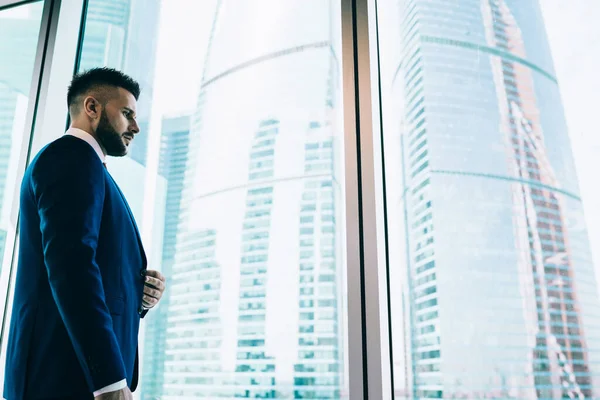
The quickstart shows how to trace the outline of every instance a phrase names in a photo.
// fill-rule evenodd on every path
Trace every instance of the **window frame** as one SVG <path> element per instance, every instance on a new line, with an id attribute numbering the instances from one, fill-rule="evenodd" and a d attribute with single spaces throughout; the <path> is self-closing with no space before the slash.
<path id="1" fill-rule="evenodd" d="M 34 3 L 39 1 L 41 0 L 0 0 L 0 11 L 2 11 L 6 9 L 25 5 L 29 3 Z"/>

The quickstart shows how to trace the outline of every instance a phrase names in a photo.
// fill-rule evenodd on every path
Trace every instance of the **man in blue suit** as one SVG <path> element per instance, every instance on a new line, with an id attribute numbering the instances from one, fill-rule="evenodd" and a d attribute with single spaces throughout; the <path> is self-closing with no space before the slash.
<path id="1" fill-rule="evenodd" d="M 20 200 L 20 220 L 18 268 L 8 346 L 4 394 L 8 400 L 41 399 L 131 399 L 138 381 L 138 333 L 140 320 L 148 310 L 156 305 L 165 289 L 165 279 L 159 272 L 146 269 L 147 263 L 139 232 L 126 200 L 105 166 L 105 156 L 126 156 L 129 145 L 139 131 L 136 119 L 136 103 L 140 91 L 139 86 L 133 79 L 113 69 L 98 68 L 76 76 L 70 86 L 67 99 L 72 123 L 67 134 L 44 147 L 27 168 L 22 182 Z"/>

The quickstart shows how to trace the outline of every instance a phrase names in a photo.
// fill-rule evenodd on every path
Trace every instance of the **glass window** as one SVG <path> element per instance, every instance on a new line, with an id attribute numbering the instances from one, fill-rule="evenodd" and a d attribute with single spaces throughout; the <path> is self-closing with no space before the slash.
<path id="1" fill-rule="evenodd" d="M 23 169 L 29 144 L 30 128 L 27 123 L 27 114 L 31 109 L 35 100 L 29 96 L 34 81 L 33 73 L 44 4 L 43 0 L 23 5 L 0 9 L 0 295 L 0 311 L 6 306 L 9 310 L 11 302 L 7 298 L 15 240 L 18 211 L 18 197 Z M 4 340 L 0 357 L 0 381 L 3 383 L 6 353 L 6 340 Z M 8 312 L 2 324 L 7 327 L 11 318 Z"/>
<path id="2" fill-rule="evenodd" d="M 25 128 L 27 110 L 30 105 L 30 92 L 43 6 L 43 1 L 6 9 L 0 11 L 0 197 L 0 268 L 11 261 L 12 249 L 12 241 L 14 241 L 15 227 L 11 217 L 16 200 L 14 196 L 20 181 L 17 175 L 17 167 L 21 158 L 26 154 L 27 139 L 29 134 Z"/>
<path id="3" fill-rule="evenodd" d="M 337 0 L 275 0 L 256 2 L 221 1 L 89 0 L 80 64 L 81 70 L 105 65 L 123 70 L 141 83 L 143 93 L 137 105 L 141 132 L 135 139 L 127 157 L 108 160 L 108 167 L 125 194 L 140 227 L 149 259 L 149 268 L 163 270 L 169 285 L 166 297 L 143 321 L 141 339 L 141 398 L 307 398 L 334 399 L 347 398 L 345 258 L 341 47 L 341 5 Z"/>
<path id="4" fill-rule="evenodd" d="M 599 249 L 599 243 L 588 239 L 587 227 L 593 220 L 583 218 L 583 202 L 575 167 L 574 143 L 595 143 L 593 157 L 597 160 L 596 110 L 598 102 L 598 53 L 590 50 L 599 33 L 596 22 L 600 7 L 587 8 L 594 2 L 495 0 L 399 0 L 377 3 L 384 153 L 385 159 L 390 288 L 390 303 L 394 393 L 396 399 L 421 398 L 600 398 L 600 302 L 591 248 Z M 588 158 L 588 174 L 594 175 L 593 190 L 597 192 L 597 165 Z M 596 210 L 598 201 L 589 203 Z"/>

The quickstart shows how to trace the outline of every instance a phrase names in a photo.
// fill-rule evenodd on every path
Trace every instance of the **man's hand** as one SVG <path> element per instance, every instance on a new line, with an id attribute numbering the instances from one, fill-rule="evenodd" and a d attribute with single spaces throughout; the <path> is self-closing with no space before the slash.
<path id="1" fill-rule="evenodd" d="M 162 296 L 165 290 L 166 286 L 166 279 L 160 272 L 153 270 L 147 270 L 145 279 L 145 283 L 143 301 L 143 306 L 148 309 L 154 307 L 158 302 Z"/>
<path id="2" fill-rule="evenodd" d="M 95 397 L 95 400 L 133 400 L 133 396 L 129 388 L 126 387 L 118 391 L 111 392 L 105 393 Z"/>

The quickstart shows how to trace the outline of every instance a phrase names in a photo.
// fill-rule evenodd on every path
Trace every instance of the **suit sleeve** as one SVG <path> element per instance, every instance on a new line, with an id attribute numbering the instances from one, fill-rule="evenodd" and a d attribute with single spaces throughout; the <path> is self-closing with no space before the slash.
<path id="1" fill-rule="evenodd" d="M 47 152 L 40 157 L 32 174 L 32 190 L 36 200 L 39 214 L 45 263 L 53 296 L 85 376 L 90 392 L 126 378 L 126 371 L 116 336 L 113 330 L 112 319 L 106 303 L 101 274 L 96 261 L 96 253 L 102 215 L 105 192 L 104 173 L 102 163 L 92 149 L 85 144 L 67 152 Z"/>

